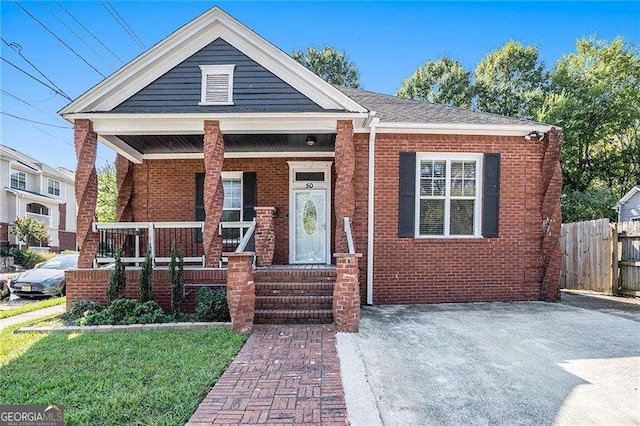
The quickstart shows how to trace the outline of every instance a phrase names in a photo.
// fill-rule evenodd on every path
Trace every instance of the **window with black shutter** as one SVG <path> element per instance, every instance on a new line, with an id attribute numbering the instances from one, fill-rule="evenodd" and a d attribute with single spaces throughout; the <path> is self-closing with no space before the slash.
<path id="1" fill-rule="evenodd" d="M 424 153 L 402 152 L 399 161 L 399 217 L 398 236 L 402 238 L 457 237 L 498 237 L 500 161 L 500 154 L 483 154 Z"/>

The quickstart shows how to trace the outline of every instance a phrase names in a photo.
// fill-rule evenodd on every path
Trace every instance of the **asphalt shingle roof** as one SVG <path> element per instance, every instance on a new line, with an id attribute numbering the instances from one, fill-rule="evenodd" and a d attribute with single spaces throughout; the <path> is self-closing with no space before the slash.
<path id="1" fill-rule="evenodd" d="M 490 113 L 478 112 L 458 107 L 415 100 L 350 88 L 335 86 L 350 98 L 371 111 L 376 111 L 378 117 L 383 122 L 414 123 L 443 123 L 493 125 L 528 125 L 532 126 L 541 124 L 532 121 L 498 115 Z"/>

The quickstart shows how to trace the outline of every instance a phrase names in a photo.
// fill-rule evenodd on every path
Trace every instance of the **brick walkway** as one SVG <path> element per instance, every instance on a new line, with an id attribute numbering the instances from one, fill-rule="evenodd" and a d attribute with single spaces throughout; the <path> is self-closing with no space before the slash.
<path id="1" fill-rule="evenodd" d="M 258 325 L 241 351 L 200 405 L 189 421 L 188 425 L 234 424 L 302 424 L 347 425 L 347 416 L 336 346 L 335 329 L 333 325 Z"/>

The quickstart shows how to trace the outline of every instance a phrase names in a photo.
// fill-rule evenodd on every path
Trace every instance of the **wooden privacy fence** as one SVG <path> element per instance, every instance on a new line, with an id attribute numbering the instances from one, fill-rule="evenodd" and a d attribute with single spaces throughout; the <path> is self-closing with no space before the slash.
<path id="1" fill-rule="evenodd" d="M 608 219 L 600 219 L 591 221 L 563 224 L 561 231 L 561 252 L 563 256 L 563 263 L 560 281 L 560 288 L 592 290 L 613 294 L 622 293 L 636 296 L 640 296 L 640 222 L 610 223 Z"/>

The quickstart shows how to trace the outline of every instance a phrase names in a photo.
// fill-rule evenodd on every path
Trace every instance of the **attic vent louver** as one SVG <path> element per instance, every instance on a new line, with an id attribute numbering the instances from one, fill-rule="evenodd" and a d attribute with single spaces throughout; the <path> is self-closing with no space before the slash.
<path id="1" fill-rule="evenodd" d="M 201 65 L 202 76 L 201 100 L 200 105 L 233 105 L 233 74 L 235 65 Z"/>

